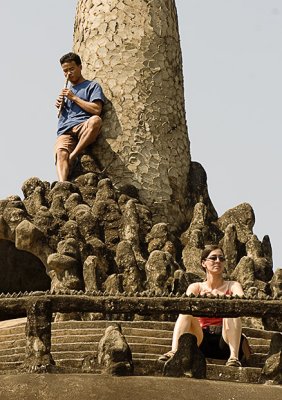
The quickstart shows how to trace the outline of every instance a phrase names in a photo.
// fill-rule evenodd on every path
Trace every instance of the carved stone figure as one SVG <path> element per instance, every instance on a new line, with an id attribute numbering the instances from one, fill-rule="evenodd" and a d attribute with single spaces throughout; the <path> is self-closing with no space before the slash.
<path id="1" fill-rule="evenodd" d="M 176 377 L 185 376 L 198 379 L 206 377 L 206 362 L 205 358 L 203 354 L 199 349 L 197 345 L 197 341 L 196 336 L 189 333 L 186 333 L 180 336 L 178 344 L 178 349 L 174 355 L 164 364 L 163 371 L 163 376 L 172 376 Z"/>
<path id="2" fill-rule="evenodd" d="M 264 366 L 262 370 L 262 374 L 261 375 L 262 379 L 274 384 L 282 384 L 282 333 L 277 332 L 273 336 L 271 340 L 269 352 Z"/>
<path id="3" fill-rule="evenodd" d="M 98 345 L 98 363 L 102 368 L 102 372 L 113 375 L 132 375 L 134 369 L 132 360 L 132 356 L 130 348 L 125 338 L 122 333 L 121 328 L 119 324 L 115 324 L 110 326 L 106 328 L 104 336 L 101 339 Z"/>

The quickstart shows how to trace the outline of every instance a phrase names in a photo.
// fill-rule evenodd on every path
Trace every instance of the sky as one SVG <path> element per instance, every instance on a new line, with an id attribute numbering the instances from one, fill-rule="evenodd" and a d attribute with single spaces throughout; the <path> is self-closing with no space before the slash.
<path id="1" fill-rule="evenodd" d="M 186 113 L 191 149 L 192 160 L 201 163 L 207 173 L 210 196 L 219 216 L 229 209 L 247 201 L 252 205 L 256 218 L 254 232 L 261 241 L 265 234 L 270 236 L 273 252 L 274 269 L 282 267 L 282 247 L 280 241 L 282 231 L 281 210 L 282 186 L 279 178 L 282 168 L 281 150 L 282 146 L 282 42 L 282 0 L 176 0 L 182 49 Z M 53 147 L 56 136 L 57 114 L 54 104 L 57 96 L 64 84 L 64 79 L 58 60 L 64 54 L 72 50 L 73 28 L 76 4 L 76 0 L 16 0 L 12 1 L 0 0 L 0 32 L 2 52 L 0 67 L 2 94 L 0 98 L 1 120 L 0 200 L 15 194 L 23 197 L 21 187 L 24 181 L 33 176 L 52 182 L 57 179 L 53 159 Z"/>

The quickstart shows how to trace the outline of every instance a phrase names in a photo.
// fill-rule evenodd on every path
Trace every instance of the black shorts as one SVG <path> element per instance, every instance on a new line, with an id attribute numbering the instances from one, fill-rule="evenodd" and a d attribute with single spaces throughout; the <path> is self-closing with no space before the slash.
<path id="1" fill-rule="evenodd" d="M 217 333 L 204 328 L 203 331 L 203 336 L 204 334 L 203 340 L 200 345 L 199 348 L 202 352 L 206 358 L 210 358 L 227 360 L 230 356 L 230 350 L 228 344 L 224 340 L 222 336 L 221 329 L 217 329 Z M 239 352 L 239 359 L 241 359 L 243 355 L 242 346 L 243 337 L 241 337 L 241 340 Z M 216 327 L 219 328 L 221 327 Z"/>

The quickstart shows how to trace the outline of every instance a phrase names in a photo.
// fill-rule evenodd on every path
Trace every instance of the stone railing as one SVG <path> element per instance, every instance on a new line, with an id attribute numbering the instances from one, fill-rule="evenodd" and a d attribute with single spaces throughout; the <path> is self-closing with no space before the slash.
<path id="1" fill-rule="evenodd" d="M 5 316 L 13 317 L 27 315 L 26 332 L 26 357 L 22 367 L 24 371 L 32 372 L 51 371 L 55 363 L 50 352 L 51 346 L 51 323 L 53 313 L 74 313 L 89 312 L 102 313 L 106 315 L 113 314 L 149 315 L 176 314 L 182 313 L 197 316 L 208 316 L 231 317 L 248 316 L 264 318 L 281 316 L 282 299 L 268 299 L 229 297 L 225 296 L 209 297 L 196 297 L 158 296 L 147 297 L 137 294 L 133 296 L 117 295 L 111 295 L 96 293 L 87 294 L 83 292 L 79 292 L 67 294 L 51 294 L 43 292 L 35 292 L 27 294 L 0 294 L 0 314 L 3 320 Z"/>

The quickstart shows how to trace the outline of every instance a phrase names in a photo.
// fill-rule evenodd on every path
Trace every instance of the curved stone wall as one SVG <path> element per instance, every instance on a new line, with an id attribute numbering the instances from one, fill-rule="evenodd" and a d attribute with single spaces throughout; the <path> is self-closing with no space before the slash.
<path id="1" fill-rule="evenodd" d="M 90 79 L 95 79 L 102 84 L 108 101 L 105 107 L 104 122 L 101 135 L 98 141 L 93 147 L 93 154 L 117 188 L 132 183 L 138 189 L 141 201 L 152 209 L 154 216 L 154 222 L 163 221 L 169 222 L 174 226 L 186 221 L 187 204 L 188 176 L 190 165 L 190 150 L 185 117 L 182 66 L 182 61 L 175 4 L 173 0 L 120 0 L 90 1 L 78 0 L 74 34 L 74 49 L 82 58 L 84 76 Z"/>

